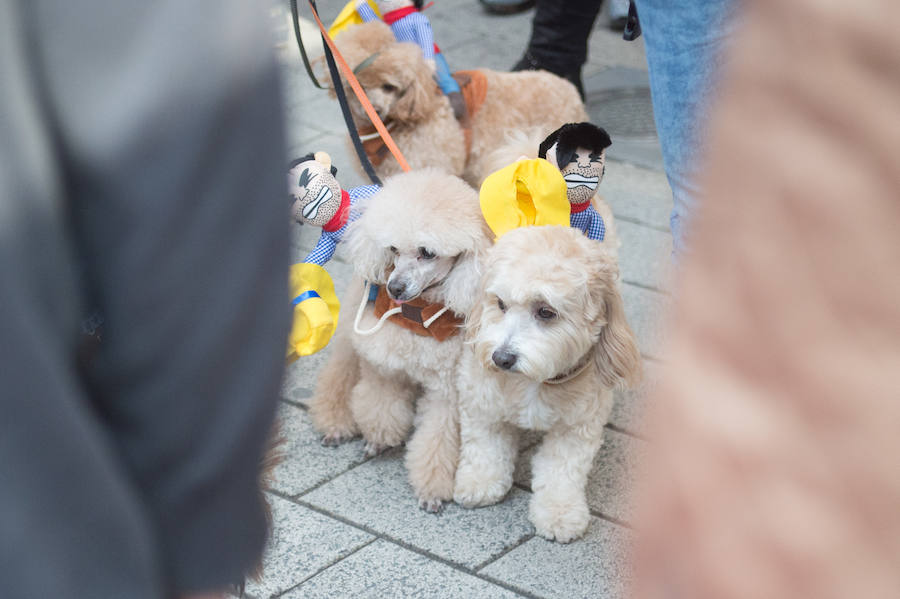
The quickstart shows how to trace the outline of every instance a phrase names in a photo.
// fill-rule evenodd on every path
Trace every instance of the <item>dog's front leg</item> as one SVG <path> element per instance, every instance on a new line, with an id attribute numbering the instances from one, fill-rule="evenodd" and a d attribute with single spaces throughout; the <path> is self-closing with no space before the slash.
<path id="1" fill-rule="evenodd" d="M 470 392 L 477 396 L 460 397 L 460 433 L 461 443 L 460 460 L 456 475 L 454 499 L 460 505 L 471 508 L 497 503 L 505 497 L 512 485 L 517 451 L 518 429 L 514 426 L 496 419 L 494 414 L 482 410 L 481 406 L 490 404 L 490 398 L 485 396 L 485 388 L 469 388 Z"/>
<path id="2" fill-rule="evenodd" d="M 418 403 L 415 431 L 407 446 L 406 463 L 410 482 L 416 494 L 421 508 L 430 512 L 437 513 L 441 511 L 443 502 L 452 499 L 455 472 L 459 456 L 459 433 L 456 389 L 451 377 L 451 371 L 437 372 L 425 386 L 425 393 Z"/>
<path id="3" fill-rule="evenodd" d="M 360 360 L 360 378 L 352 392 L 350 402 L 350 410 L 366 442 L 366 455 L 371 456 L 382 452 L 387 449 L 401 444 L 406 438 L 412 425 L 414 413 L 412 405 L 415 393 L 415 385 L 401 373 L 386 377 L 364 359 Z"/>
<path id="4" fill-rule="evenodd" d="M 318 376 L 315 392 L 309 403 L 309 414 L 315 429 L 323 435 L 322 445 L 333 446 L 352 438 L 358 434 L 359 430 L 351 412 L 349 404 L 352 390 L 358 381 L 360 359 L 353 348 L 350 336 L 352 332 L 352 316 L 349 306 L 356 306 L 363 292 L 361 280 L 354 280 L 348 289 L 339 320 L 337 330 L 330 344 L 331 354 Z"/>
<path id="5" fill-rule="evenodd" d="M 548 432 L 532 461 L 532 489 L 534 494 L 529 507 L 529 517 L 540 536 L 563 543 L 569 542 L 581 536 L 588 527 L 590 516 L 585 494 L 586 482 L 594 457 L 602 444 L 603 436 L 602 422 L 575 428 L 555 427 Z"/>

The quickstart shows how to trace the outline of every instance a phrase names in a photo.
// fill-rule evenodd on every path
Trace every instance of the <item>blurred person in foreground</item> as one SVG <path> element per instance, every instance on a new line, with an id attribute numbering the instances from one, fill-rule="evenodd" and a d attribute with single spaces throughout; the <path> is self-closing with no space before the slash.
<path id="1" fill-rule="evenodd" d="M 284 159 L 276 69 L 263 15 L 247 1 L 181 2 L 0 0 L 0 437 L 0 594 L 9 598 L 87 597 L 112 598 L 217 597 L 258 562 L 266 532 L 256 479 L 277 396 L 290 312 L 287 304 L 288 216 L 260 205 L 284 195 Z M 94 306 L 105 316 L 104 335 L 94 358 L 78 365 L 79 321 Z"/>
<path id="2" fill-rule="evenodd" d="M 654 400 L 653 455 L 643 490 L 634 596 L 640 599 L 687 597 L 699 599 L 900 598 L 900 273 L 900 38 L 896 34 L 900 5 L 894 0 L 847 2 L 747 0 L 743 32 L 737 38 L 712 123 L 707 166 L 703 179 L 707 195 L 688 234 L 693 248 L 683 263 L 665 375 Z"/>

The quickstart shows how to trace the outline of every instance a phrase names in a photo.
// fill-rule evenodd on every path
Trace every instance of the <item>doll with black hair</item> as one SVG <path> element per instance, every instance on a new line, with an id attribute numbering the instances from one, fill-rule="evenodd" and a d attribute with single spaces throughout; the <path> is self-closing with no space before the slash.
<path id="1" fill-rule="evenodd" d="M 591 201 L 605 172 L 605 149 L 611 145 L 611 139 L 605 130 L 587 122 L 566 124 L 550 134 L 539 146 L 539 157 L 547 160 L 559 169 L 565 180 L 567 195 L 570 205 L 570 225 L 583 231 L 589 238 L 603 242 L 606 228 L 601 216 L 592 205 Z"/>

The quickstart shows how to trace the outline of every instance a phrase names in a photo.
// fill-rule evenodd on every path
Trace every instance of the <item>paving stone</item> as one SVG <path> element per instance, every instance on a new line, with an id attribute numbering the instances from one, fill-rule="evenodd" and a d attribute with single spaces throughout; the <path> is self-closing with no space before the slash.
<path id="1" fill-rule="evenodd" d="M 583 77 L 587 77 L 605 68 L 616 66 L 647 70 L 646 56 L 642 37 L 630 42 L 623 40 L 621 32 L 614 32 L 602 27 L 595 27 L 588 41 L 588 59 L 583 69 Z M 601 24 L 602 19 L 598 19 L 596 23 Z"/>
<path id="2" fill-rule="evenodd" d="M 625 220 L 616 220 L 616 229 L 621 245 L 618 255 L 621 279 L 663 291 L 669 288 L 668 278 L 671 261 L 672 235 L 644 225 L 635 224 Z"/>
<path id="3" fill-rule="evenodd" d="M 604 433 L 604 443 L 597 455 L 588 478 L 586 493 L 589 507 L 593 511 L 622 522 L 631 522 L 632 507 L 628 492 L 631 488 L 634 475 L 645 443 L 633 437 L 616 432 L 607 428 Z M 531 478 L 531 459 L 540 446 L 536 445 L 526 451 L 518 463 L 514 478 L 517 484 L 530 488 Z"/>
<path id="4" fill-rule="evenodd" d="M 663 341 L 663 323 L 672 298 L 662 293 L 623 282 L 621 289 L 627 319 L 638 340 L 638 347 L 642 354 L 654 358 L 659 358 L 661 354 Z"/>
<path id="5" fill-rule="evenodd" d="M 626 88 L 649 87 L 649 77 L 646 65 L 636 68 L 621 66 L 607 66 L 597 65 L 597 69 L 593 70 L 591 74 L 584 77 L 584 83 L 586 90 L 596 91 Z"/>
<path id="6" fill-rule="evenodd" d="M 624 599 L 631 577 L 627 557 L 627 547 L 631 536 L 628 530 L 598 518 L 593 518 L 585 537 L 572 543 L 563 545 L 537 537 L 531 539 L 481 570 L 480 574 L 548 599 Z"/>
<path id="7" fill-rule="evenodd" d="M 672 207 L 671 191 L 665 176 L 662 172 L 650 170 L 622 162 L 610 160 L 607 164 L 606 174 L 599 188 L 599 193 L 609 202 L 618 223 L 624 218 L 650 225 L 664 231 L 669 230 L 669 217 Z M 617 143 L 613 139 L 613 147 Z"/>
<path id="8" fill-rule="evenodd" d="M 325 447 L 321 445 L 320 436 L 314 429 L 306 411 L 287 404 L 281 404 L 278 415 L 281 434 L 285 441 L 280 450 L 283 459 L 275 469 L 271 487 L 282 494 L 292 496 L 302 493 L 323 482 L 332 478 L 354 466 L 365 461 L 363 441 L 356 440 L 333 447 Z"/>
<path id="9" fill-rule="evenodd" d="M 476 0 L 438 0 L 432 7 L 425 11 L 430 20 L 435 33 L 435 40 L 445 53 L 452 68 L 457 68 L 452 60 L 456 56 L 455 51 L 462 46 L 480 47 L 485 38 L 498 38 L 506 40 L 509 45 L 497 53 L 509 59 L 514 55 L 509 67 L 519 58 L 529 39 L 534 12 L 530 10 L 508 15 L 498 15 L 487 13 Z"/>
<path id="10" fill-rule="evenodd" d="M 497 505 L 471 510 L 448 503 L 440 515 L 430 514 L 419 509 L 411 487 L 408 483 L 401 450 L 397 449 L 363 464 L 300 498 L 304 501 L 397 540 L 428 551 L 450 561 L 471 568 L 486 561 L 532 533 L 533 529 L 527 517 L 527 505 L 529 494 L 514 488 L 504 501 Z"/>
<path id="11" fill-rule="evenodd" d="M 274 528 L 263 558 L 263 575 L 260 581 L 247 580 L 246 593 L 256 599 L 268 598 L 289 589 L 318 571 L 352 552 L 374 538 L 369 534 L 330 518 L 272 495 L 267 495 L 273 509 L 273 522 Z"/>
<path id="12" fill-rule="evenodd" d="M 521 596 L 481 579 L 384 540 L 378 540 L 322 572 L 284 595 L 284 599 L 333 599 L 337 597 L 353 597 L 357 599 L 381 599 L 390 598 L 439 597 L 443 599 L 512 599 Z"/>
<path id="13" fill-rule="evenodd" d="M 645 436 L 647 432 L 646 420 L 647 400 L 648 395 L 655 387 L 658 382 L 661 366 L 657 363 L 643 360 L 643 379 L 637 389 L 615 392 L 616 398 L 611 415 L 610 422 L 616 426 L 630 433 L 640 436 Z"/>

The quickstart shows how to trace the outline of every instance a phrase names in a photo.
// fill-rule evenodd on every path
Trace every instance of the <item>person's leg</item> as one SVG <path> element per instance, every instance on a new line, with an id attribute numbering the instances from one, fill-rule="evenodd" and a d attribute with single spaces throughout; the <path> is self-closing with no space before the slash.
<path id="1" fill-rule="evenodd" d="M 570 80 L 584 98 L 584 93 L 581 81 L 581 68 L 587 58 L 587 41 L 598 13 L 602 5 L 602 0 L 573 0 L 562 2 L 555 0 L 541 0 L 537 3 L 532 26 L 532 33 L 525 54 L 512 70 L 544 69 Z"/>
<path id="2" fill-rule="evenodd" d="M 735 4 L 734 0 L 692 0 L 675 5 L 667 0 L 636 0 L 638 16 L 644 37 L 655 120 L 663 155 L 665 170 L 673 195 L 674 206 L 670 221 L 675 255 L 685 250 L 685 227 L 700 193 L 694 180 L 701 147 L 706 109 L 715 86 L 715 74 L 720 64 L 723 46 L 735 28 L 732 10 Z"/>

